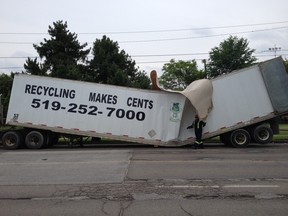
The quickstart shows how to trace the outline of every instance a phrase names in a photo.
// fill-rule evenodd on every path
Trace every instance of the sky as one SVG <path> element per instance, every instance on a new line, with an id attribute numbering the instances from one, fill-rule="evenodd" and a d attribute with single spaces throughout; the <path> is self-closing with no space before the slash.
<path id="1" fill-rule="evenodd" d="M 155 70 L 161 75 L 163 65 L 173 59 L 186 61 L 196 59 L 199 70 L 203 68 L 202 60 L 210 58 L 208 53 L 231 35 L 247 39 L 249 43 L 249 48 L 255 49 L 255 55 L 260 62 L 281 55 L 284 59 L 288 57 L 288 0 L 204 0 L 199 1 L 187 0 L 84 0 L 24 0 L 0 0 L 0 73 L 20 72 L 24 70 L 23 65 L 28 57 L 39 57 L 32 45 L 42 43 L 45 38 L 49 39 L 48 26 L 53 26 L 53 22 L 62 20 L 67 22 L 69 31 L 76 34 L 80 43 L 88 43 L 87 49 L 92 47 L 96 39 L 100 39 L 105 35 L 114 41 L 118 43 L 120 50 L 124 50 L 136 63 L 140 70 L 144 70 L 148 75 L 151 70 Z"/>

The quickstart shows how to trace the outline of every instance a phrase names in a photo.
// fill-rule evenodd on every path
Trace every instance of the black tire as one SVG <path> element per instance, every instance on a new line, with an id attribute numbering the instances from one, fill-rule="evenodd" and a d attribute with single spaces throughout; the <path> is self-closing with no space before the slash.
<path id="1" fill-rule="evenodd" d="M 233 147 L 240 148 L 244 148 L 248 146 L 250 142 L 251 138 L 250 139 L 250 135 L 246 130 L 242 129 L 237 129 L 239 130 L 236 130 L 232 132 L 230 137 L 230 141 L 233 146 Z"/>
<path id="2" fill-rule="evenodd" d="M 46 146 L 46 136 L 42 133 L 38 131 L 31 131 L 26 135 L 25 142 L 27 148 L 32 149 L 40 149 Z"/>
<path id="3" fill-rule="evenodd" d="M 23 139 L 22 138 L 22 134 L 21 136 L 20 132 L 14 131 L 9 131 L 5 133 L 4 134 L 2 137 L 2 144 L 4 149 L 11 150 L 18 149 L 22 144 Z"/>
<path id="4" fill-rule="evenodd" d="M 263 144 L 267 144 L 272 142 L 273 138 L 273 132 L 271 128 L 266 125 L 260 125 L 256 127 L 253 132 L 253 138 L 256 143 Z"/>

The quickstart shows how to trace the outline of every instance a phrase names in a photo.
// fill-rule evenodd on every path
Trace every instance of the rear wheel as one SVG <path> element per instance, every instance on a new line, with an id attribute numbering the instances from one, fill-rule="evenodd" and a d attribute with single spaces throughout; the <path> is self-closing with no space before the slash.
<path id="1" fill-rule="evenodd" d="M 246 130 L 242 129 L 238 129 L 238 130 L 233 131 L 231 134 L 230 140 L 232 145 L 237 148 L 244 148 L 248 146 L 250 142 L 251 139 L 249 134 Z"/>
<path id="2" fill-rule="evenodd" d="M 256 127 L 253 132 L 253 137 L 256 143 L 263 144 L 271 143 L 273 139 L 273 132 L 271 128 L 269 126 L 265 125 L 260 125 Z"/>
<path id="3" fill-rule="evenodd" d="M 14 131 L 7 131 L 2 137 L 2 142 L 4 149 L 12 150 L 17 149 L 21 146 L 22 142 L 22 134 L 21 136 L 20 132 Z"/>
<path id="4" fill-rule="evenodd" d="M 46 146 L 46 135 L 38 131 L 32 131 L 27 134 L 25 139 L 25 143 L 27 147 L 27 148 L 32 149 L 40 149 Z"/>

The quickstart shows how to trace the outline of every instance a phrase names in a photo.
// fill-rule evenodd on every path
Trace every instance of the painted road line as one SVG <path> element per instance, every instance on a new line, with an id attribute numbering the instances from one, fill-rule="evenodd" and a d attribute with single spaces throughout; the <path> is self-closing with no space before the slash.
<path id="1" fill-rule="evenodd" d="M 177 188 L 181 189 L 181 188 L 185 189 L 194 188 L 277 188 L 281 186 L 277 185 L 222 185 L 224 186 L 216 185 L 207 186 L 199 185 L 172 185 L 170 186 L 158 186 L 156 187 L 163 188 Z"/>
<path id="2" fill-rule="evenodd" d="M 169 187 L 176 188 L 220 188 L 220 186 L 218 185 L 205 186 L 199 185 L 189 185 L 191 186 L 187 185 L 173 185 L 175 186 L 171 186 Z"/>
<path id="3" fill-rule="evenodd" d="M 220 188 L 220 186 L 218 185 L 207 186 L 197 185 L 173 185 L 169 186 L 158 186 L 156 187 L 163 188 L 178 188 L 182 189 L 181 188 L 185 189 L 190 188 Z"/>
<path id="4" fill-rule="evenodd" d="M 225 188 L 277 188 L 281 186 L 278 185 L 225 185 L 221 187 Z"/>

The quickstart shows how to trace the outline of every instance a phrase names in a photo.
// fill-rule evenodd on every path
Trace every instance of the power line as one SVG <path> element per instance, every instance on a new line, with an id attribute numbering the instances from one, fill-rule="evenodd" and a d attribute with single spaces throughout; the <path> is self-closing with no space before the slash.
<path id="1" fill-rule="evenodd" d="M 223 36 L 232 35 L 243 34 L 250 33 L 254 33 L 259 32 L 276 30 L 283 29 L 288 29 L 288 26 L 284 26 L 282 27 L 278 27 L 274 28 L 264 29 L 254 30 L 237 32 L 229 33 L 225 33 L 209 35 L 200 36 L 196 36 L 177 38 L 169 38 L 157 39 L 139 40 L 123 41 L 119 41 L 119 43 L 134 43 L 153 42 L 160 42 L 169 41 L 184 40 L 193 39 L 206 38 Z M 8 42 L 2 41 L 0 44 L 14 44 L 21 45 L 19 44 L 26 45 L 35 44 L 32 42 Z M 88 44 L 91 44 L 95 42 L 93 42 L 88 42 Z"/>
<path id="2" fill-rule="evenodd" d="M 185 56 L 202 55 L 207 55 L 210 53 L 208 52 L 200 52 L 198 53 L 179 53 L 161 54 L 138 54 L 132 55 L 130 56 L 134 58 L 141 57 L 159 57 L 176 56 Z M 0 56 L 0 59 L 12 59 L 35 58 L 40 58 L 37 56 L 10 56 L 12 57 L 6 56 Z M 256 56 L 258 55 L 256 54 L 261 54 L 267 52 L 269 52 L 269 50 L 267 50 L 263 51 L 255 52 Z M 281 52 L 283 52 L 288 51 L 288 49 L 282 49 L 278 51 Z M 92 58 L 95 56 L 89 55 L 88 58 Z M 287 54 L 283 53 L 281 54 L 285 55 Z M 268 53 L 267 55 L 269 55 Z"/>
<path id="3" fill-rule="evenodd" d="M 24 67 L 7 67 L 3 66 L 5 67 L 0 67 L 0 69 L 24 69 Z"/>
<path id="4" fill-rule="evenodd" d="M 179 53 L 177 54 L 155 54 L 139 55 L 132 55 L 131 57 L 135 58 L 136 57 L 155 57 L 170 56 L 184 56 L 199 55 L 206 55 L 210 53 L 188 53 L 182 54 L 184 53 L 180 54 Z"/>
<path id="5" fill-rule="evenodd" d="M 137 62 L 136 60 L 136 64 L 153 64 L 162 63 L 166 63 L 170 62 L 170 58 L 169 60 L 161 60 L 149 61 Z M 14 66 L 16 67 L 10 67 L 2 66 L 4 67 L 0 67 L 0 69 L 24 69 L 23 65 L 22 67 Z M 257 57 L 265 57 L 274 56 L 274 54 L 270 53 L 272 54 L 262 54 L 254 55 Z M 204 59 L 202 58 L 196 58 L 192 60 L 201 61 Z M 288 56 L 288 53 L 284 53 L 284 54 L 281 55 L 283 56 Z M 182 60 L 185 61 L 190 61 L 188 60 Z"/>
<path id="6" fill-rule="evenodd" d="M 204 38 L 215 37 L 231 35 L 243 34 L 250 33 L 260 32 L 267 31 L 275 30 L 280 29 L 288 29 L 288 26 L 284 26 L 284 27 L 273 28 L 269 29 L 254 30 L 248 31 L 237 32 L 231 33 L 224 33 L 211 35 L 201 36 L 193 36 L 189 37 L 175 38 L 157 39 L 143 40 L 125 41 L 119 41 L 119 43 L 132 43 L 149 42 L 160 42 L 167 41 L 184 40 L 195 39 Z"/>
<path id="7" fill-rule="evenodd" d="M 225 26 L 221 26 L 205 27 L 193 28 L 173 29 L 152 30 L 130 31 L 126 31 L 110 32 L 81 32 L 76 34 L 83 35 L 88 35 L 107 34 L 131 34 L 148 33 L 152 33 L 169 32 L 188 31 L 206 30 L 217 29 L 233 28 L 246 27 L 256 26 L 267 25 L 272 25 L 288 23 L 288 21 L 280 21 L 276 22 L 259 23 L 247 24 L 233 25 Z M 46 35 L 49 33 L 33 32 L 0 32 L 0 34 L 5 35 Z"/>
<path id="8" fill-rule="evenodd" d="M 23 44 L 24 45 L 25 44 L 30 45 L 35 43 L 31 42 L 15 42 L 11 41 L 13 42 L 0 42 L 0 44 L 15 44 L 19 45 Z"/>
<path id="9" fill-rule="evenodd" d="M 3 56 L 1 57 L 0 58 L 1 59 L 16 59 L 29 58 L 39 58 L 35 56 L 23 56 L 11 57 Z"/>
<path id="10" fill-rule="evenodd" d="M 136 55 L 132 55 L 130 56 L 134 58 L 141 57 L 160 57 L 165 56 L 163 57 L 168 56 L 183 56 L 200 55 L 206 55 L 210 53 L 177 53 L 179 54 L 173 53 L 175 54 L 150 54 Z M 40 58 L 36 56 L 11 56 L 13 57 L 5 56 L 0 56 L 0 59 L 15 59 L 32 58 Z M 89 55 L 91 56 L 87 56 L 88 58 L 92 58 L 95 56 Z"/>

